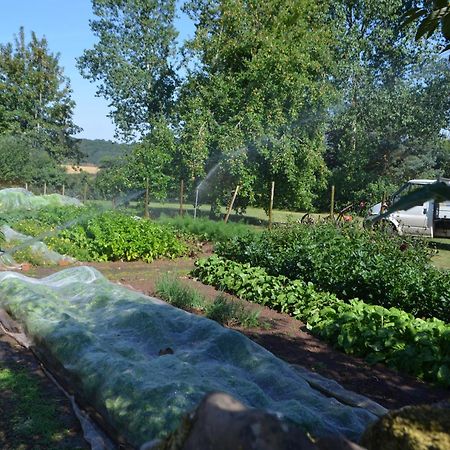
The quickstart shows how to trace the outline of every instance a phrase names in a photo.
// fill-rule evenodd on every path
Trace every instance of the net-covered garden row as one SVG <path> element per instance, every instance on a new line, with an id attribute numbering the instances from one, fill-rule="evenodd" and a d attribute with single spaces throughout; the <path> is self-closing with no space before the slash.
<path id="1" fill-rule="evenodd" d="M 0 272 L 0 308 L 4 308 L 21 323 L 51 366 L 63 369 L 77 397 L 97 410 L 117 436 L 136 447 L 155 438 L 163 436 L 179 426 L 183 415 L 194 409 L 207 392 L 220 391 L 229 393 L 249 406 L 282 413 L 315 436 L 340 433 L 357 440 L 362 432 L 376 417 L 365 409 L 347 406 L 313 389 L 299 372 L 241 334 L 221 326 L 214 321 L 187 313 L 162 302 L 109 282 L 95 269 L 86 266 L 63 270 L 39 281 L 13 272 Z"/>

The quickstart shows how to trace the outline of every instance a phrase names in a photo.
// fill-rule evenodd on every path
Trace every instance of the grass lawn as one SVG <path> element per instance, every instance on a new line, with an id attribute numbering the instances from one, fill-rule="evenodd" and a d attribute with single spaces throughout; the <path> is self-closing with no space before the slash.
<path id="1" fill-rule="evenodd" d="M 437 255 L 432 258 L 432 262 L 436 267 L 444 269 L 450 269 L 450 239 L 439 238 L 435 238 L 430 240 L 436 247 L 438 251 Z"/>
<path id="2" fill-rule="evenodd" d="M 255 225 L 268 223 L 268 216 L 263 208 L 248 207 L 244 215 L 230 214 L 230 221 L 245 221 Z M 156 218 L 163 214 L 170 216 L 179 214 L 179 203 L 175 202 L 150 202 L 149 207 L 150 216 Z M 298 221 L 304 216 L 305 212 L 293 212 L 273 209 L 273 222 L 279 222 Z M 210 210 L 210 204 L 200 204 L 197 210 L 197 217 L 208 217 Z M 126 208 L 138 215 L 143 215 L 142 207 L 135 202 L 131 202 Z M 93 201 L 89 202 L 106 208 L 112 208 L 111 202 L 105 201 Z M 191 204 L 184 204 L 184 210 L 185 214 L 194 215 L 194 206 Z M 313 218 L 325 217 L 328 213 L 312 214 Z M 226 207 L 221 207 L 221 214 L 226 215 Z"/>
<path id="3" fill-rule="evenodd" d="M 16 365 L 5 367 L 0 360 L 0 411 L 2 411 L 0 421 L 0 443 L 3 449 L 13 450 L 75 449 L 67 440 L 71 432 L 60 418 L 54 398 L 48 398 L 36 376 Z"/>

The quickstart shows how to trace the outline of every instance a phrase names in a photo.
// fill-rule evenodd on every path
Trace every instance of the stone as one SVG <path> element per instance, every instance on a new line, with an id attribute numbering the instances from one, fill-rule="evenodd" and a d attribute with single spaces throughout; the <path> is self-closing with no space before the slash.
<path id="1" fill-rule="evenodd" d="M 151 448 L 157 450 L 223 450 L 313 450 L 317 448 L 301 429 L 291 422 L 262 410 L 251 409 L 230 395 L 219 392 L 213 392 L 205 396 L 195 412 L 185 418 L 179 428 L 162 442 L 140 447 L 147 449 Z"/>
<path id="2" fill-rule="evenodd" d="M 440 404 L 428 405 L 410 406 L 389 412 L 388 414 L 370 426 L 365 432 L 361 440 L 361 444 L 369 450 L 450 450 L 450 405 L 447 403 L 438 403 Z"/>

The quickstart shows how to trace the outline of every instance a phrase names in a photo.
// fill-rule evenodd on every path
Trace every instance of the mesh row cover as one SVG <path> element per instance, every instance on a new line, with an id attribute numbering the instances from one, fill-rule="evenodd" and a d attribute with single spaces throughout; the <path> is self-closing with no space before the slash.
<path id="1" fill-rule="evenodd" d="M 5 253 L 0 255 L 0 264 L 9 265 L 15 264 L 14 257 L 14 252 L 19 250 L 28 249 L 41 260 L 43 264 L 57 264 L 63 262 L 72 263 L 76 261 L 74 258 L 62 255 L 54 251 L 49 249 L 47 245 L 37 239 L 17 232 L 7 225 L 2 225 L 0 228 L 0 233 L 1 231 L 4 235 L 6 243 L 13 243 L 14 247 Z"/>
<path id="2" fill-rule="evenodd" d="M 163 302 L 109 282 L 95 269 L 85 266 L 66 269 L 41 280 L 29 278 L 14 272 L 0 272 L 0 305 L 23 324 L 28 335 L 45 347 L 52 357 L 61 363 L 72 379 L 78 380 L 77 391 L 92 404 L 114 428 L 134 446 L 164 435 L 177 427 L 183 414 L 195 408 L 205 394 L 211 391 L 227 392 L 248 405 L 283 414 L 316 436 L 341 433 L 352 439 L 358 439 L 366 426 L 375 420 L 376 416 L 361 408 L 347 406 L 314 390 L 292 367 L 241 334 L 223 327 L 212 321 L 175 308 Z M 159 352 L 169 346 L 174 352 L 159 356 Z"/>
<path id="3" fill-rule="evenodd" d="M 47 207 L 56 207 L 72 205 L 76 206 L 80 206 L 83 204 L 78 199 L 58 194 L 52 194 L 40 196 L 36 196 L 32 193 L 22 188 L 10 188 L 6 189 L 0 190 L 0 212 L 8 212 L 20 210 L 32 210 L 41 209 Z"/>

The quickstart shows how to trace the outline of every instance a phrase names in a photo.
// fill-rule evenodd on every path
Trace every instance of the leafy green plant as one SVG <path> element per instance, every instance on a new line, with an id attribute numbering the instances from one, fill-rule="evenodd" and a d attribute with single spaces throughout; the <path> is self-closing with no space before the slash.
<path id="1" fill-rule="evenodd" d="M 435 318 L 423 320 L 396 308 L 387 308 L 367 304 L 357 299 L 344 302 L 332 294 L 317 291 L 312 283 L 306 283 L 301 280 L 290 280 L 283 276 L 271 276 L 263 269 L 213 256 L 197 262 L 193 274 L 206 284 L 210 284 L 235 294 L 246 300 L 253 301 L 287 313 L 305 322 L 313 333 L 348 353 L 365 357 L 371 363 L 382 362 L 392 367 L 428 381 L 437 382 L 445 386 L 450 386 L 450 326 Z"/>
<path id="2" fill-rule="evenodd" d="M 49 237 L 44 241 L 54 250 L 83 260 L 104 261 L 123 260 L 127 261 L 140 260 L 150 262 L 157 257 L 176 257 L 181 256 L 187 252 L 187 246 L 177 238 L 173 230 L 169 227 L 156 224 L 147 220 L 143 220 L 115 211 L 108 211 L 88 218 L 67 229 L 62 230 L 58 235 Z"/>
<path id="3" fill-rule="evenodd" d="M 430 264 L 431 252 L 424 240 L 389 236 L 384 233 L 364 230 L 356 226 L 336 227 L 327 223 L 315 226 L 293 225 L 263 232 L 259 235 L 251 237 L 238 237 L 217 246 L 218 254 L 229 259 L 265 268 L 269 274 L 312 282 L 318 290 L 331 292 L 344 299 L 361 298 L 370 303 L 388 307 L 398 307 L 419 317 L 435 317 L 450 322 L 450 273 L 439 270 Z"/>

